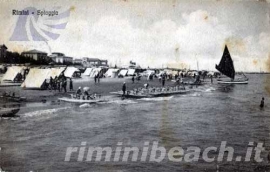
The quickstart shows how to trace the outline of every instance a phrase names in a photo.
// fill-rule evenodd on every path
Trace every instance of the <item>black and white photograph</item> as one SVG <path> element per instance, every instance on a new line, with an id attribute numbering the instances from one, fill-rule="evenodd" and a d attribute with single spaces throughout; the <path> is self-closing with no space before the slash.
<path id="1" fill-rule="evenodd" d="M 45 0 L 0 0 L 0 172 L 226 172 L 270 172 L 270 0 Z"/>

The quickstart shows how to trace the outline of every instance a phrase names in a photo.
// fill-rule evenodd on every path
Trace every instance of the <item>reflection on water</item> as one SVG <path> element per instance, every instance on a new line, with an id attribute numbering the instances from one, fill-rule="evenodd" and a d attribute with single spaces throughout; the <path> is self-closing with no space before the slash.
<path id="1" fill-rule="evenodd" d="M 234 91 L 234 89 L 235 85 L 233 84 L 218 84 L 218 86 L 217 90 L 220 92 L 229 93 Z"/>
<path id="2" fill-rule="evenodd" d="M 168 150 L 173 147 L 180 144 L 180 142 L 179 140 L 175 138 L 175 135 L 173 127 L 170 125 L 172 120 L 170 116 L 168 115 L 171 114 L 167 111 L 169 111 L 168 106 L 168 100 L 164 100 L 162 103 L 162 111 L 161 122 L 160 131 L 159 133 L 161 142 L 164 147 Z M 177 113 L 180 115 L 182 114 Z"/>

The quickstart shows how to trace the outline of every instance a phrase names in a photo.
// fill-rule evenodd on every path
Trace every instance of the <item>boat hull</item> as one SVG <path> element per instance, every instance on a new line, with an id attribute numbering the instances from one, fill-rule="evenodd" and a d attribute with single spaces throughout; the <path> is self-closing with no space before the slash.
<path id="1" fill-rule="evenodd" d="M 185 94 L 190 92 L 190 90 L 181 90 L 177 91 L 168 92 L 158 93 L 151 93 L 150 95 L 154 97 L 170 96 L 173 95 L 181 94 Z"/>
<path id="2" fill-rule="evenodd" d="M 16 115 L 20 109 L 21 108 L 4 108 L 6 109 L 1 109 L 0 112 L 0 117 L 5 118 L 9 118 L 18 117 L 20 116 Z"/>
<path id="3" fill-rule="evenodd" d="M 123 93 L 121 92 L 111 92 L 111 94 L 112 94 L 125 97 L 128 98 L 138 98 L 136 99 L 143 98 L 158 97 L 172 96 L 173 95 L 181 94 L 185 94 L 190 92 L 190 90 L 181 90 L 177 91 L 170 91 L 166 92 L 152 93 L 146 94 L 144 95 L 140 94 L 134 95 L 136 94 L 129 94 L 123 95 Z"/>
<path id="4" fill-rule="evenodd" d="M 248 81 L 217 81 L 218 84 L 248 84 Z"/>
<path id="5" fill-rule="evenodd" d="M 95 103 L 102 102 L 106 102 L 106 100 L 102 99 L 94 100 L 96 99 L 92 100 L 88 100 L 78 99 L 71 98 L 61 97 L 63 98 L 58 98 L 58 100 L 66 102 L 75 103 Z"/>
<path id="6" fill-rule="evenodd" d="M 110 94 L 121 96 L 128 98 L 146 98 L 150 96 L 147 95 L 143 95 L 137 94 L 139 95 L 129 94 L 123 95 L 123 92 L 119 91 L 120 92 L 110 92 Z"/>

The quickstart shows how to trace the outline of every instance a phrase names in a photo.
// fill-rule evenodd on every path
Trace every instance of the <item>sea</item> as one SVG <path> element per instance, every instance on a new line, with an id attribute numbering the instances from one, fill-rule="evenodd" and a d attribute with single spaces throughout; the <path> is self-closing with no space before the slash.
<path id="1" fill-rule="evenodd" d="M 18 114 L 21 118 L 5 119 L 0 119 L 0 166 L 4 171 L 11 172 L 102 172 L 154 171 L 155 172 L 174 171 L 197 172 L 204 171 L 208 172 L 237 171 L 270 171 L 268 151 L 270 151 L 270 95 L 265 88 L 270 75 L 249 74 L 249 85 L 224 85 L 208 83 L 202 86 L 194 87 L 189 94 L 166 97 L 135 99 L 122 99 L 112 96 L 108 98 L 108 102 L 93 104 L 76 104 L 54 101 L 41 103 L 33 102 L 22 105 Z M 217 161 L 218 151 L 212 151 L 207 155 L 215 160 L 208 162 L 203 158 L 203 153 L 199 152 L 199 158 L 188 161 L 189 156 L 184 155 L 174 156 L 179 159 L 182 157 L 182 161 L 176 162 L 171 160 L 168 153 L 172 148 L 179 147 L 183 149 L 185 153 L 192 152 L 192 147 L 196 147 L 203 151 L 209 147 L 220 148 L 222 142 L 234 149 L 234 156 L 232 160 L 227 159 L 229 152 L 225 152 L 224 159 Z M 93 154 L 92 160 L 87 159 L 87 150 L 91 148 L 108 147 L 112 149 L 112 157 L 106 161 L 104 157 L 100 160 L 94 159 L 98 156 Z M 143 151 L 139 152 L 138 159 L 132 160 L 132 155 L 126 160 L 121 159 L 125 147 L 135 147 L 141 150 L 147 148 L 145 161 L 140 156 Z M 264 149 L 261 154 L 262 162 L 256 162 L 254 150 L 249 161 L 245 161 L 246 152 L 248 147 L 255 147 L 259 144 L 263 144 Z M 156 156 L 150 160 L 151 153 L 154 144 L 157 145 Z M 113 157 L 117 153 L 116 147 L 120 148 L 120 159 L 115 161 Z M 67 160 L 67 149 L 77 148 Z M 262 110 L 259 106 L 263 96 L 265 100 L 265 106 Z M 166 153 L 163 159 L 161 151 L 157 151 L 161 146 Z M 240 161 L 236 160 L 235 156 L 242 157 Z M 79 149 L 83 156 L 79 159 Z M 103 151 L 102 156 L 106 155 Z"/>

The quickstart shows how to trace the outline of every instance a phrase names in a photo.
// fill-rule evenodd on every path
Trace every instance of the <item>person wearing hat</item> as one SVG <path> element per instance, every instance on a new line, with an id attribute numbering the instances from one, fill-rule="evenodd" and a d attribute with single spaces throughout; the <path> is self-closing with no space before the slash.
<path id="1" fill-rule="evenodd" d="M 82 93 L 81 87 L 79 87 L 76 92 L 76 97 L 79 97 Z"/>
<path id="2" fill-rule="evenodd" d="M 122 86 L 123 95 L 125 95 L 126 89 L 126 83 L 124 82 Z"/>

